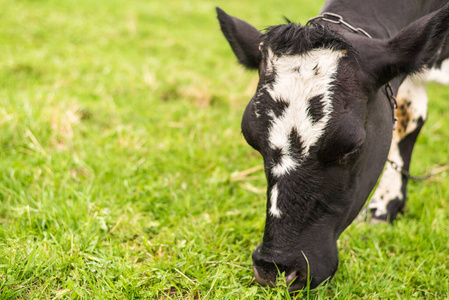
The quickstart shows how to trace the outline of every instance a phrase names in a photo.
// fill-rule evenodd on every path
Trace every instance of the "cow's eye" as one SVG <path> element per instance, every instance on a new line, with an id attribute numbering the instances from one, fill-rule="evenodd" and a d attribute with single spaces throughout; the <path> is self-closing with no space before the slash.
<path id="1" fill-rule="evenodd" d="M 339 136 L 339 138 L 335 138 L 335 133 L 333 138 L 326 141 L 328 143 L 324 143 L 318 153 L 320 160 L 325 164 L 336 164 L 334 163 L 344 164 L 349 162 L 358 157 L 364 148 L 364 135 L 355 136 L 355 135 L 351 137 L 343 135 Z"/>
<path id="2" fill-rule="evenodd" d="M 356 146 L 355 148 L 348 152 L 343 155 L 338 161 L 339 163 L 344 164 L 356 158 L 361 153 L 363 149 L 363 145 L 359 145 L 361 146 Z"/>

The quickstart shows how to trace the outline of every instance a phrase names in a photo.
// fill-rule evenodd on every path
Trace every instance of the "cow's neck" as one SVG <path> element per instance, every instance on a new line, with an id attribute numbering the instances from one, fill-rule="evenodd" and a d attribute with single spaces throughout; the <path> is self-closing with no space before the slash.
<path id="1" fill-rule="evenodd" d="M 352 25 L 364 29 L 375 38 L 386 38 L 394 36 L 399 31 L 413 21 L 441 7 L 447 3 L 447 0 L 374 0 L 370 1 L 362 0 L 327 0 L 320 13 L 331 12 L 341 15 L 348 22 Z"/>

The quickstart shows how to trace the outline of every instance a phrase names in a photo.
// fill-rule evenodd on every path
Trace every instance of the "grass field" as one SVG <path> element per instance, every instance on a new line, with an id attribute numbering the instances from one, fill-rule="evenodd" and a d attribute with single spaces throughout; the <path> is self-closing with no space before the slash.
<path id="1" fill-rule="evenodd" d="M 247 145 L 240 132 L 240 121 L 245 106 L 255 89 L 258 74 L 245 71 L 238 65 L 217 24 L 214 9 L 217 5 L 261 28 L 282 22 L 282 15 L 303 23 L 318 12 L 323 1 L 301 0 L 222 1 L 140 0 L 133 1 L 103 0 L 94 1 L 0 0 L 0 273 L 0 299 L 53 299 L 289 299 L 286 288 L 271 289 L 259 287 L 253 280 L 251 254 L 262 238 L 265 214 L 265 182 L 261 157 Z M 340 266 L 332 282 L 302 296 L 320 299 L 449 299 L 449 180 L 444 174 L 426 182 L 410 184 L 407 211 L 394 226 L 354 222 L 339 239 Z M 449 164 L 449 89 L 431 84 L 428 89 L 431 99 L 429 118 L 414 154 L 413 173 L 421 174 L 439 165 Z M 243 171 L 256 168 L 249 176 Z"/>

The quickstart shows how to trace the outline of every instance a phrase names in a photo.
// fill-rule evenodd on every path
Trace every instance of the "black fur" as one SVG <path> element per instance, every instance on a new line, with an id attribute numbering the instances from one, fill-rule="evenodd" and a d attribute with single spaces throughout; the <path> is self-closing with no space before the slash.
<path id="1" fill-rule="evenodd" d="M 311 118 L 313 123 L 315 123 L 319 121 L 324 115 L 324 105 L 322 102 L 322 100 L 324 96 L 323 94 L 310 98 L 309 101 L 308 114 Z"/>
<path id="2" fill-rule="evenodd" d="M 449 53 L 446 41 L 449 27 L 449 2 L 441 0 L 380 0 L 366 6 L 366 1 L 340 0 L 328 0 L 325 5 L 325 11 L 338 13 L 349 18 L 354 26 L 364 28 L 376 38 L 372 39 L 352 32 L 340 24 L 331 24 L 318 19 L 308 26 L 291 23 L 269 27 L 264 34 L 245 22 L 217 10 L 222 30 L 239 60 L 246 68 L 258 68 L 260 79 L 256 94 L 246 108 L 242 122 L 242 131 L 248 143 L 263 155 L 267 180 L 267 215 L 263 240 L 253 253 L 254 266 L 262 277 L 257 279 L 260 283 L 275 282 L 278 271 L 299 275 L 290 289 L 300 288 L 304 286 L 308 268 L 312 277 L 311 288 L 315 287 L 323 281 L 333 276 L 338 264 L 337 239 L 342 232 L 355 218 L 374 187 L 387 158 L 392 136 L 392 108 L 388 99 L 380 89 L 386 82 L 391 82 L 396 91 L 405 76 L 441 61 Z M 345 53 L 339 64 L 331 92 L 333 109 L 330 120 L 324 133 L 310 149 L 307 157 L 302 156 L 304 142 L 294 129 L 289 136 L 289 154 L 299 166 L 278 178 L 272 174 L 272 166 L 281 162 L 285 149 L 274 149 L 268 138 L 273 116 L 279 118 L 288 106 L 288 99 L 272 99 L 267 91 L 277 79 L 275 70 L 267 73 L 266 66 L 267 52 L 270 48 L 277 56 L 303 54 L 318 48 L 326 48 Z M 315 123 L 323 117 L 322 96 L 318 95 L 309 100 L 308 114 Z M 278 191 L 277 206 L 282 216 L 278 219 L 270 214 L 271 201 L 270 194 L 276 184 Z M 402 156 L 408 156 L 417 137 L 413 135 L 400 146 Z M 389 8 L 406 7 L 405 11 L 388 11 Z M 314 71 L 318 75 L 322 71 L 317 67 Z"/>
<path id="3" fill-rule="evenodd" d="M 308 26 L 301 26 L 300 24 L 288 23 L 267 28 L 266 32 L 263 36 L 264 48 L 268 47 L 277 55 L 283 55 L 302 54 L 312 50 L 310 49 L 325 48 L 335 50 L 342 50 L 353 49 L 350 43 L 341 35 L 334 31 L 329 30 L 328 28 L 322 25 L 313 23 Z"/>

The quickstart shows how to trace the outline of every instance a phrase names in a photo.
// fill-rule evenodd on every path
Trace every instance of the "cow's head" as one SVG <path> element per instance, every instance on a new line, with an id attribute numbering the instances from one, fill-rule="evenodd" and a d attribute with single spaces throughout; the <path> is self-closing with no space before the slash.
<path id="1" fill-rule="evenodd" d="M 263 156 L 267 181 L 267 207 L 265 230 L 262 242 L 253 253 L 254 273 L 258 282 L 263 285 L 275 285 L 278 274 L 284 272 L 288 283 L 292 282 L 290 290 L 303 289 L 309 274 L 312 288 L 334 275 L 338 264 L 337 239 L 342 232 L 355 218 L 375 185 L 387 158 L 392 134 L 392 108 L 381 87 L 389 81 L 416 71 L 432 61 L 445 38 L 449 21 L 447 8 L 417 21 L 389 40 L 376 40 L 347 32 L 344 36 L 319 24 L 304 26 L 292 23 L 271 27 L 263 34 L 248 23 L 228 15 L 217 7 L 218 17 L 222 30 L 241 64 L 251 69 L 258 69 L 260 78 L 256 92 L 246 108 L 242 122 L 242 131 L 247 142 Z"/>

